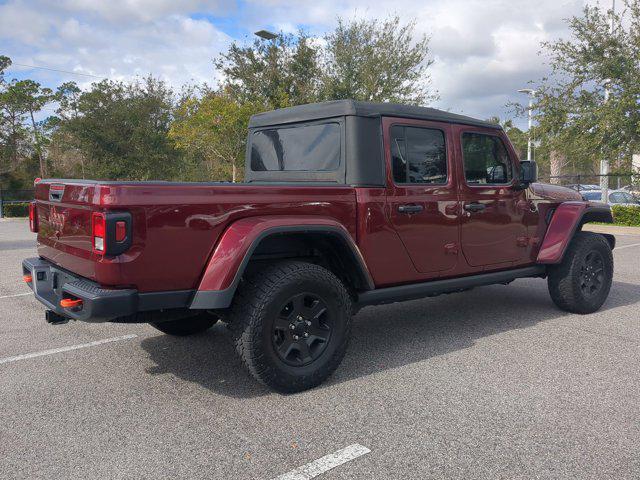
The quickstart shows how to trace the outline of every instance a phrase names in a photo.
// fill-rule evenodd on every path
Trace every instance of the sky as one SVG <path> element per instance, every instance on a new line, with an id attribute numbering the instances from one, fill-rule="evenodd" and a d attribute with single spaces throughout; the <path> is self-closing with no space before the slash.
<path id="1" fill-rule="evenodd" d="M 335 27 L 337 19 L 381 18 L 396 14 L 404 21 L 416 20 L 416 34 L 430 36 L 431 56 L 435 62 L 431 68 L 432 84 L 441 98 L 429 106 L 482 118 L 497 116 L 503 119 L 514 117 L 508 103 L 527 101 L 517 91 L 548 74 L 548 66 L 540 46 L 541 42 L 568 36 L 566 19 L 581 12 L 585 0 L 466 0 L 344 0 L 312 1 L 274 0 L 209 0 L 54 0 L 0 0 L 0 54 L 10 56 L 15 65 L 8 71 L 8 78 L 32 78 L 52 88 L 65 81 L 74 80 L 83 87 L 102 77 L 125 80 L 150 74 L 164 79 L 177 88 L 187 82 L 215 84 L 219 77 L 211 61 L 234 41 L 250 42 L 256 30 L 294 32 L 301 28 L 313 36 L 321 37 Z M 21 65 L 37 66 L 69 71 L 75 74 L 33 68 Z M 517 119 L 517 125 L 526 125 L 525 119 Z"/>

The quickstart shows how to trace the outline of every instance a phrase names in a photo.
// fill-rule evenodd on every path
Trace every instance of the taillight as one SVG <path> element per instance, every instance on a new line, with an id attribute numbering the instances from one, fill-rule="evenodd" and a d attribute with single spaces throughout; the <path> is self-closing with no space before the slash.
<path id="1" fill-rule="evenodd" d="M 132 215 L 128 212 L 93 212 L 91 219 L 91 229 L 92 248 L 94 253 L 104 256 L 116 256 L 121 254 L 128 250 L 132 244 Z"/>
<path id="2" fill-rule="evenodd" d="M 38 232 L 37 210 L 36 203 L 34 202 L 30 202 L 29 205 L 29 222 L 30 230 L 33 232 Z"/>
<path id="3" fill-rule="evenodd" d="M 106 248 L 106 219 L 104 214 L 100 212 L 93 212 L 92 217 L 92 244 L 93 252 L 102 255 L 104 255 Z"/>

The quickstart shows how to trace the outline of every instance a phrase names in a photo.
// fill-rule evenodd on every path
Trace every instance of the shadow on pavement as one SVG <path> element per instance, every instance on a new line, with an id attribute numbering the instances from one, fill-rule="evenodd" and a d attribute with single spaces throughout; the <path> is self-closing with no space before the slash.
<path id="1" fill-rule="evenodd" d="M 519 281 L 508 287 L 496 286 L 478 288 L 472 291 L 390 305 L 366 308 L 354 318 L 351 343 L 343 363 L 325 385 L 334 384 L 414 363 L 473 346 L 476 340 L 503 332 L 530 327 L 538 323 L 561 318 L 570 314 L 557 309 L 550 299 L 546 287 L 546 282 L 529 280 Z M 161 335 L 144 339 L 141 345 L 156 365 L 147 370 L 152 374 L 170 373 L 186 381 L 194 382 L 221 395 L 244 398 L 270 394 L 269 390 L 256 382 L 245 370 L 234 352 L 229 333 L 224 324 L 220 323 L 206 333 L 184 338 Z M 617 307 L 640 303 L 640 290 L 636 284 L 614 281 L 611 293 L 601 312 Z"/>

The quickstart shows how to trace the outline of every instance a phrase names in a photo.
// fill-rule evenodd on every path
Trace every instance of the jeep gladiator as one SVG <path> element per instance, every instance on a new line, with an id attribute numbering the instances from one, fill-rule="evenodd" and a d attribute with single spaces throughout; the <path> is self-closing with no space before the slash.
<path id="1" fill-rule="evenodd" d="M 612 222 L 611 210 L 606 205 L 583 201 L 578 191 L 536 182 L 536 163 L 520 162 L 503 129 L 498 125 L 429 108 L 342 100 L 287 108 L 252 116 L 248 128 L 245 183 L 186 183 L 44 179 L 35 184 L 35 199 L 30 208 L 30 228 L 37 233 L 38 257 L 23 260 L 23 277 L 45 308 L 49 323 L 66 323 L 69 319 L 93 322 L 147 322 L 166 334 L 187 335 L 204 331 L 221 319 L 229 325 L 239 357 L 258 380 L 277 391 L 292 392 L 314 387 L 326 379 L 339 365 L 347 348 L 353 314 L 364 306 L 409 300 L 529 277 L 546 278 L 552 300 L 561 309 L 582 314 L 597 311 L 606 299 L 612 282 L 614 237 L 581 231 L 586 221 Z"/>

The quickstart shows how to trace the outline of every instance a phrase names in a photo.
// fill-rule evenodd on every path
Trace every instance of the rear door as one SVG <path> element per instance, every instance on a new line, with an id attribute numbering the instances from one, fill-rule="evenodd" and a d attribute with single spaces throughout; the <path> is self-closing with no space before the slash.
<path id="1" fill-rule="evenodd" d="M 389 218 L 406 249 L 416 269 L 433 277 L 444 274 L 456 268 L 458 256 L 459 217 L 457 193 L 455 187 L 455 172 L 450 124 L 425 121 L 384 118 L 383 123 L 387 168 L 387 205 Z"/>
<path id="2" fill-rule="evenodd" d="M 524 220 L 524 216 L 530 207 L 524 191 L 517 188 L 519 167 L 515 154 L 501 131 L 493 129 L 455 125 L 453 127 L 461 167 L 458 178 L 460 198 L 462 202 L 461 231 L 461 244 L 463 253 L 469 265 L 476 267 L 500 268 L 520 263 L 528 262 L 529 241 Z"/>

